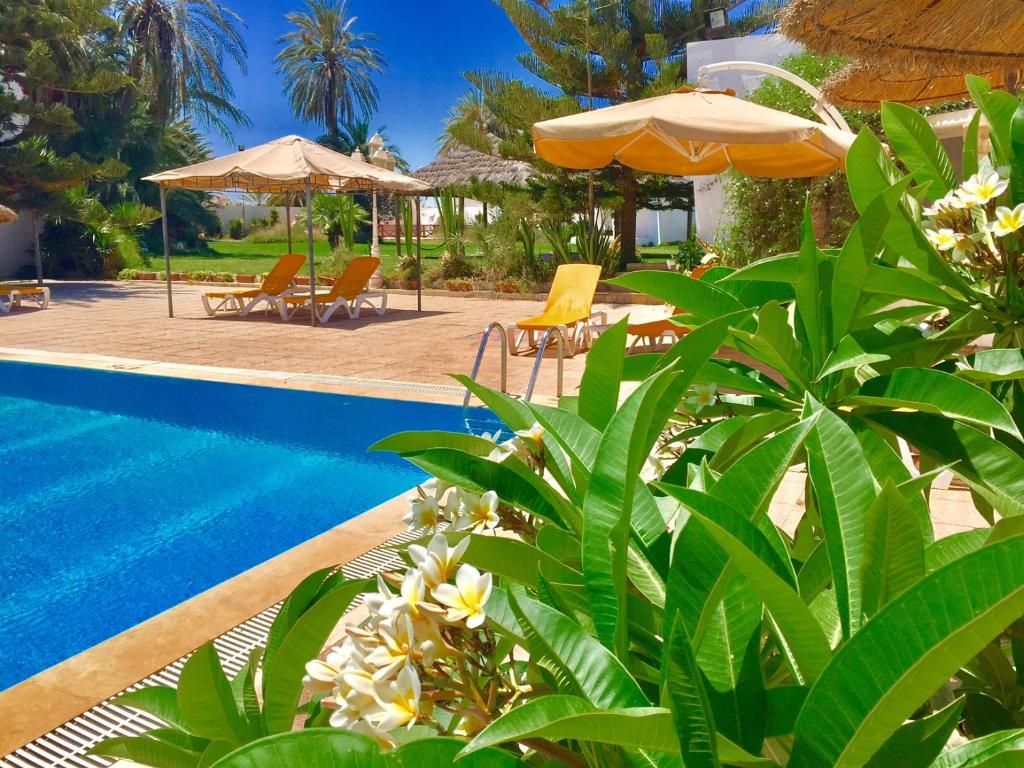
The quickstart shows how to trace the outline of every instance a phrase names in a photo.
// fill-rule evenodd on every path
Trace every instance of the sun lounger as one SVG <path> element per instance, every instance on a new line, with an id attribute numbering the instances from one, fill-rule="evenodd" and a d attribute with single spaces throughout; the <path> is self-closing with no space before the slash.
<path id="1" fill-rule="evenodd" d="M 362 305 L 375 310 L 378 315 L 383 315 L 387 308 L 387 294 L 382 291 L 366 291 L 367 284 L 381 262 L 379 258 L 367 256 L 354 258 L 334 283 L 330 291 L 314 294 L 314 308 L 320 323 L 327 323 L 337 310 L 344 308 L 350 319 L 358 318 Z M 283 320 L 290 320 L 298 310 L 309 305 L 310 297 L 304 293 L 282 297 L 275 302 Z M 374 306 L 373 299 L 379 299 L 379 306 Z"/>
<path id="2" fill-rule="evenodd" d="M 566 340 L 569 346 L 568 355 L 574 355 L 577 350 L 586 348 L 590 342 L 590 324 L 593 319 L 603 318 L 603 313 L 592 313 L 591 308 L 598 285 L 601 271 L 600 266 L 585 264 L 565 264 L 558 266 L 543 314 L 516 323 L 517 337 L 511 340 L 510 348 L 511 354 L 519 354 L 525 339 L 527 348 L 534 348 L 537 343 L 536 334 L 544 332 L 551 328 L 563 327 L 566 331 Z"/>
<path id="3" fill-rule="evenodd" d="M 650 346 L 664 342 L 674 342 L 687 333 L 688 329 L 671 321 L 671 317 L 686 314 L 686 310 L 676 306 L 668 317 L 639 323 L 629 323 L 627 327 L 627 333 L 635 338 L 629 349 L 634 350 L 641 342 L 645 342 Z"/>
<path id="4" fill-rule="evenodd" d="M 204 293 L 202 299 L 205 310 L 208 315 L 213 316 L 218 312 L 232 312 L 244 317 L 263 302 L 268 303 L 268 308 L 274 306 L 277 299 L 290 294 L 294 289 L 292 285 L 295 276 L 306 260 L 306 256 L 299 254 L 287 254 L 281 257 L 257 289 L 243 290 L 214 291 Z"/>
<path id="5" fill-rule="evenodd" d="M 37 303 L 41 309 L 47 309 L 50 299 L 50 289 L 45 286 L 34 285 L 0 284 L 0 314 L 7 314 L 14 307 L 20 307 L 23 299 L 28 299 Z"/>

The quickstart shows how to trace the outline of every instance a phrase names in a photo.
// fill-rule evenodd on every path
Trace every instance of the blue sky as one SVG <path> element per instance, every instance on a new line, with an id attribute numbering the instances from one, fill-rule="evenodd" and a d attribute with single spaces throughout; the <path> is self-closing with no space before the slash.
<path id="1" fill-rule="evenodd" d="M 460 74 L 469 69 L 495 68 L 521 77 L 527 74 L 515 59 L 527 47 L 502 11 L 490 0 L 454 0 L 445 4 L 428 0 L 350 0 L 350 12 L 358 18 L 357 29 L 376 34 L 388 67 L 376 80 L 381 93 L 380 108 L 373 126 L 384 125 L 413 169 L 432 161 L 442 123 L 450 107 L 469 87 Z M 213 132 L 208 135 L 217 154 L 234 151 L 239 143 L 250 147 L 292 132 L 315 139 L 323 130 L 300 122 L 293 117 L 272 59 L 280 48 L 275 41 L 288 29 L 283 16 L 304 4 L 297 0 L 282 3 L 269 0 L 229 0 L 225 3 L 237 11 L 247 23 L 244 32 L 249 51 L 248 75 L 232 75 L 238 105 L 251 117 L 252 127 L 235 129 L 235 142 L 229 142 Z"/>

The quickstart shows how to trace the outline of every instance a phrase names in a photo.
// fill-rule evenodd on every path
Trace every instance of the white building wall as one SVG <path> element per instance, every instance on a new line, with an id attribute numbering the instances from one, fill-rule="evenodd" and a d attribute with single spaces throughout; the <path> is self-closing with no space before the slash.
<path id="1" fill-rule="evenodd" d="M 21 268 L 34 262 L 31 218 L 28 212 L 23 212 L 18 219 L 7 224 L 0 224 L 0 279 L 7 279 L 13 277 Z"/>
<path id="2" fill-rule="evenodd" d="M 696 85 L 700 66 L 727 61 L 749 61 L 777 65 L 785 58 L 800 53 L 803 48 L 779 34 L 772 34 L 696 42 L 687 44 L 687 79 Z M 724 178 L 720 175 L 691 177 L 694 183 L 697 235 L 708 242 L 713 240 L 719 228 L 726 201 Z M 733 71 L 717 73 L 710 76 L 706 87 L 718 90 L 733 89 L 740 98 L 757 88 L 766 75 L 754 72 Z"/>
<path id="3" fill-rule="evenodd" d="M 254 219 L 259 218 L 268 219 L 273 207 L 252 205 L 231 204 L 222 206 L 216 206 L 212 209 L 221 222 L 222 230 L 226 233 L 230 220 L 242 220 L 246 226 Z M 282 206 L 276 206 L 281 220 L 283 222 L 286 214 L 286 208 Z M 293 207 L 291 213 L 293 220 L 301 208 Z"/>

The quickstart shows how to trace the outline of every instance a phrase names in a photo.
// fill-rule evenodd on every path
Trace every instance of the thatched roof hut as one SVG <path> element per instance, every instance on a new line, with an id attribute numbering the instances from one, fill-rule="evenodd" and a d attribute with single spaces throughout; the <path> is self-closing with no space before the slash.
<path id="1" fill-rule="evenodd" d="M 448 151 L 440 155 L 431 163 L 411 173 L 412 177 L 425 182 L 435 191 L 451 186 L 462 186 L 478 181 L 506 184 L 523 184 L 533 174 L 533 167 L 527 162 L 479 152 L 465 145 L 459 144 Z"/>
<path id="2" fill-rule="evenodd" d="M 990 0 L 986 2 L 966 2 L 962 0 L 903 0 L 895 3 L 882 0 L 793 0 L 781 13 L 781 28 L 785 35 L 816 51 L 874 60 L 886 60 L 904 67 L 932 68 L 940 64 L 947 75 L 954 67 L 961 71 L 1016 70 L 1024 66 L 1024 50 L 1019 43 L 1024 37 L 1024 6 L 1017 0 Z"/>
<path id="3" fill-rule="evenodd" d="M 915 107 L 959 101 L 968 98 L 964 72 L 955 68 L 944 72 L 942 68 L 903 67 L 884 62 L 865 59 L 848 65 L 828 78 L 822 87 L 823 93 L 831 102 L 840 106 L 866 110 L 878 110 L 882 101 L 896 102 Z M 975 72 L 997 89 L 1008 89 L 1007 72 L 996 70 Z"/>
<path id="4" fill-rule="evenodd" d="M 10 223 L 18 218 L 18 213 L 7 207 L 0 204 L 0 224 Z"/>

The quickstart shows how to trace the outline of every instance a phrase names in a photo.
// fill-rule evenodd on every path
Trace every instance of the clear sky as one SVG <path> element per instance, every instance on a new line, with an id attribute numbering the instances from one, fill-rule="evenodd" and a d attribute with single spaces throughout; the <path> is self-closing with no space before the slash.
<path id="1" fill-rule="evenodd" d="M 389 134 L 413 169 L 431 162 L 447 111 L 469 87 L 460 73 L 471 69 L 492 68 L 530 79 L 515 57 L 527 47 L 502 11 L 490 0 L 453 0 L 443 3 L 432 0 L 349 0 L 350 12 L 358 18 L 356 29 L 378 35 L 388 69 L 376 79 L 382 98 L 372 127 L 386 126 Z M 293 117 L 279 76 L 275 73 L 274 56 L 280 48 L 275 42 L 287 29 L 285 14 L 304 5 L 304 0 L 226 0 L 226 4 L 238 12 L 247 24 L 244 32 L 249 54 L 248 75 L 232 75 L 238 105 L 250 116 L 252 127 L 235 129 L 234 143 L 213 132 L 208 135 L 217 154 L 234 151 L 239 143 L 250 147 L 292 132 L 312 139 L 324 133 L 321 127 L 301 123 Z"/>

